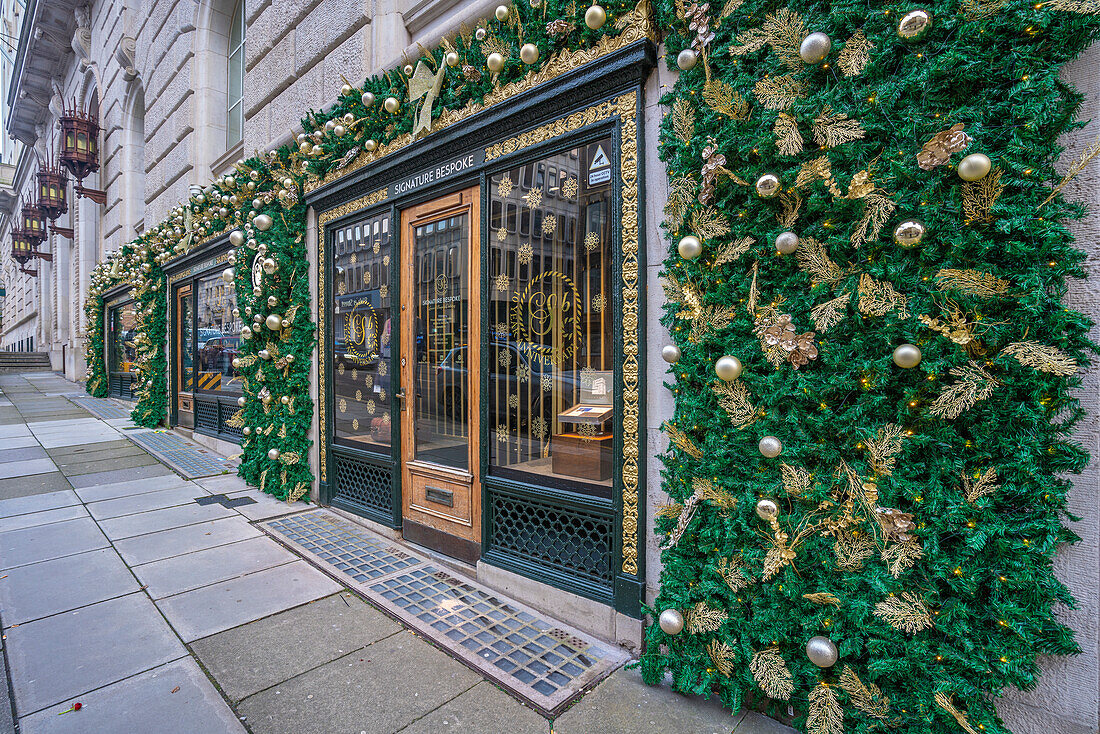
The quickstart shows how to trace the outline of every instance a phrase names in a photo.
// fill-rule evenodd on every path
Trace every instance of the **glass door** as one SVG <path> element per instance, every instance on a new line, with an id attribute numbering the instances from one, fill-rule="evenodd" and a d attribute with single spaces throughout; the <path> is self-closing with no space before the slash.
<path id="1" fill-rule="evenodd" d="M 194 404 L 193 400 L 194 382 L 194 355 L 195 349 L 193 295 L 191 284 L 176 289 L 176 327 L 177 342 L 175 346 L 178 357 L 176 378 L 177 392 L 177 422 L 187 428 L 194 428 Z"/>
<path id="2" fill-rule="evenodd" d="M 401 339 L 400 366 L 402 373 L 402 444 L 403 531 L 406 538 L 472 564 L 480 558 L 480 485 L 478 475 L 480 333 L 479 260 L 476 254 L 479 237 L 479 189 L 475 187 L 402 211 Z"/>

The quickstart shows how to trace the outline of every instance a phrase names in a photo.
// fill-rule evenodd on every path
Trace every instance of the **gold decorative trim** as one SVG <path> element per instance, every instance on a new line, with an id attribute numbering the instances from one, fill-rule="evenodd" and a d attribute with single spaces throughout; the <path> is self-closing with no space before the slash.
<path id="1" fill-rule="evenodd" d="M 605 101 L 535 129 L 527 131 L 507 140 L 495 144 L 485 149 L 485 161 L 489 162 L 581 128 L 610 118 L 620 113 L 621 98 Z"/>
<path id="2" fill-rule="evenodd" d="M 307 193 L 350 174 L 378 160 L 407 146 L 416 140 L 422 140 L 438 131 L 555 79 L 570 71 L 646 38 L 656 42 L 656 30 L 648 0 L 641 0 L 632 12 L 622 19 L 623 31 L 614 37 L 603 35 L 593 47 L 574 50 L 565 49 L 551 56 L 541 69 L 502 87 L 496 87 L 479 102 L 470 101 L 462 108 L 455 110 L 444 109 L 439 117 L 432 124 L 430 132 L 417 138 L 410 133 L 402 134 L 371 152 L 363 151 L 349 164 L 338 171 L 330 171 L 324 179 L 312 178 L 303 186 Z"/>
<path id="3" fill-rule="evenodd" d="M 226 251 L 221 253 L 215 257 L 173 274 L 168 280 L 168 285 L 171 286 L 180 280 L 192 276 L 197 272 L 227 262 L 230 254 L 236 250 L 231 247 Z"/>
<path id="4" fill-rule="evenodd" d="M 334 208 L 326 210 L 319 215 L 318 220 L 319 227 L 323 237 L 325 224 L 333 220 L 388 200 L 388 187 L 348 202 Z"/>

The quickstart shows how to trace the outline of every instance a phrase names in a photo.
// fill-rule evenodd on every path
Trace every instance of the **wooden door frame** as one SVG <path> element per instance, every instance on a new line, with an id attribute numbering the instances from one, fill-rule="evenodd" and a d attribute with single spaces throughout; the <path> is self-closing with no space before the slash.
<path id="1" fill-rule="evenodd" d="M 400 352 L 398 361 L 405 398 L 400 404 L 401 436 L 400 454 L 402 495 L 401 510 L 406 538 L 420 534 L 420 540 L 442 542 L 450 535 L 456 543 L 442 543 L 454 547 L 455 552 L 450 554 L 472 563 L 480 556 L 482 519 L 480 470 L 481 466 L 480 353 L 481 331 L 481 186 L 475 185 L 407 208 L 400 212 L 399 249 L 402 265 L 400 269 Z M 467 305 L 467 387 L 468 468 L 466 472 L 413 459 L 415 455 L 416 345 L 416 297 L 417 277 L 413 233 L 415 227 L 461 214 L 467 215 L 469 223 Z M 427 478 L 469 485 L 469 520 L 463 519 L 414 503 L 415 478 Z M 458 526 L 456 533 L 450 533 L 432 525 L 434 520 Z"/>
<path id="2" fill-rule="evenodd" d="M 194 424 L 194 361 L 195 355 L 193 350 L 191 355 L 192 363 L 192 389 L 186 392 L 183 388 L 183 365 L 184 359 L 183 328 L 175 328 L 174 346 L 176 354 L 175 375 L 175 398 L 173 407 L 178 423 L 183 401 L 189 404 L 190 408 L 192 428 Z M 188 281 L 174 289 L 173 303 L 176 326 L 182 327 L 183 316 L 180 304 L 184 298 L 193 298 L 194 292 L 194 280 Z M 190 330 L 193 338 L 195 335 L 194 321 L 195 317 L 195 306 L 193 302 L 188 310 L 188 317 L 191 321 Z"/>

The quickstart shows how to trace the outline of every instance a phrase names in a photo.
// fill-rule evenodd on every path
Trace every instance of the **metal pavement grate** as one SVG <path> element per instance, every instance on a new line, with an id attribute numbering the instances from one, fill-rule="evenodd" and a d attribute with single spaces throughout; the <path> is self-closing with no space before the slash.
<path id="1" fill-rule="evenodd" d="M 110 398 L 97 398 L 88 396 L 82 397 L 74 397 L 68 396 L 69 401 L 102 420 L 110 420 L 130 417 L 133 408 L 122 406 Z"/>
<path id="2" fill-rule="evenodd" d="M 237 462 L 188 441 L 177 434 L 165 431 L 143 431 L 126 434 L 129 439 L 143 448 L 181 475 L 189 479 L 223 474 L 236 469 Z"/>
<path id="3" fill-rule="evenodd" d="M 587 688 L 619 667 L 628 657 L 624 650 L 601 643 L 581 633 L 554 623 L 532 610 L 502 599 L 485 587 L 435 567 L 428 559 L 406 551 L 327 510 L 316 510 L 261 523 L 261 528 L 285 541 L 360 592 L 363 596 L 474 669 L 536 707 L 547 716 L 553 716 Z"/>

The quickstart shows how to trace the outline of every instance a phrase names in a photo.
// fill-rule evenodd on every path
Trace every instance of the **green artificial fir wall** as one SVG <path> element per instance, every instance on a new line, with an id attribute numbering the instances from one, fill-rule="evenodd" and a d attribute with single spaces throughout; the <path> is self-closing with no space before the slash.
<path id="1" fill-rule="evenodd" d="M 664 473 L 670 504 L 656 520 L 664 570 L 640 668 L 650 683 L 670 672 L 677 691 L 718 695 L 732 709 L 756 706 L 811 732 L 1007 732 L 994 707 L 1006 686 L 1031 688 L 1040 672 L 1037 655 L 1076 653 L 1074 634 L 1053 615 L 1056 603 L 1074 604 L 1052 570 L 1059 545 L 1076 538 L 1065 525 L 1069 479 L 1089 458 L 1069 437 L 1083 412 L 1072 392 L 1091 353 L 1088 318 L 1063 306 L 1067 278 L 1083 277 L 1082 260 L 1064 223 L 1084 212 L 1059 194 L 1059 137 L 1073 128 L 1080 95 L 1059 79 L 1059 69 L 1097 37 L 1097 3 L 978 0 L 893 3 L 732 0 L 707 4 L 661 1 L 658 12 L 671 66 L 685 66 L 669 96 L 659 145 L 671 179 L 665 226 L 672 246 L 664 267 L 669 301 L 662 321 L 672 333 L 670 383 L 676 403 Z"/>
<path id="2" fill-rule="evenodd" d="M 101 291 L 90 293 L 84 305 L 85 316 L 88 329 L 86 340 L 86 392 L 95 397 L 107 397 L 109 387 L 106 371 L 104 333 L 104 305 Z"/>

